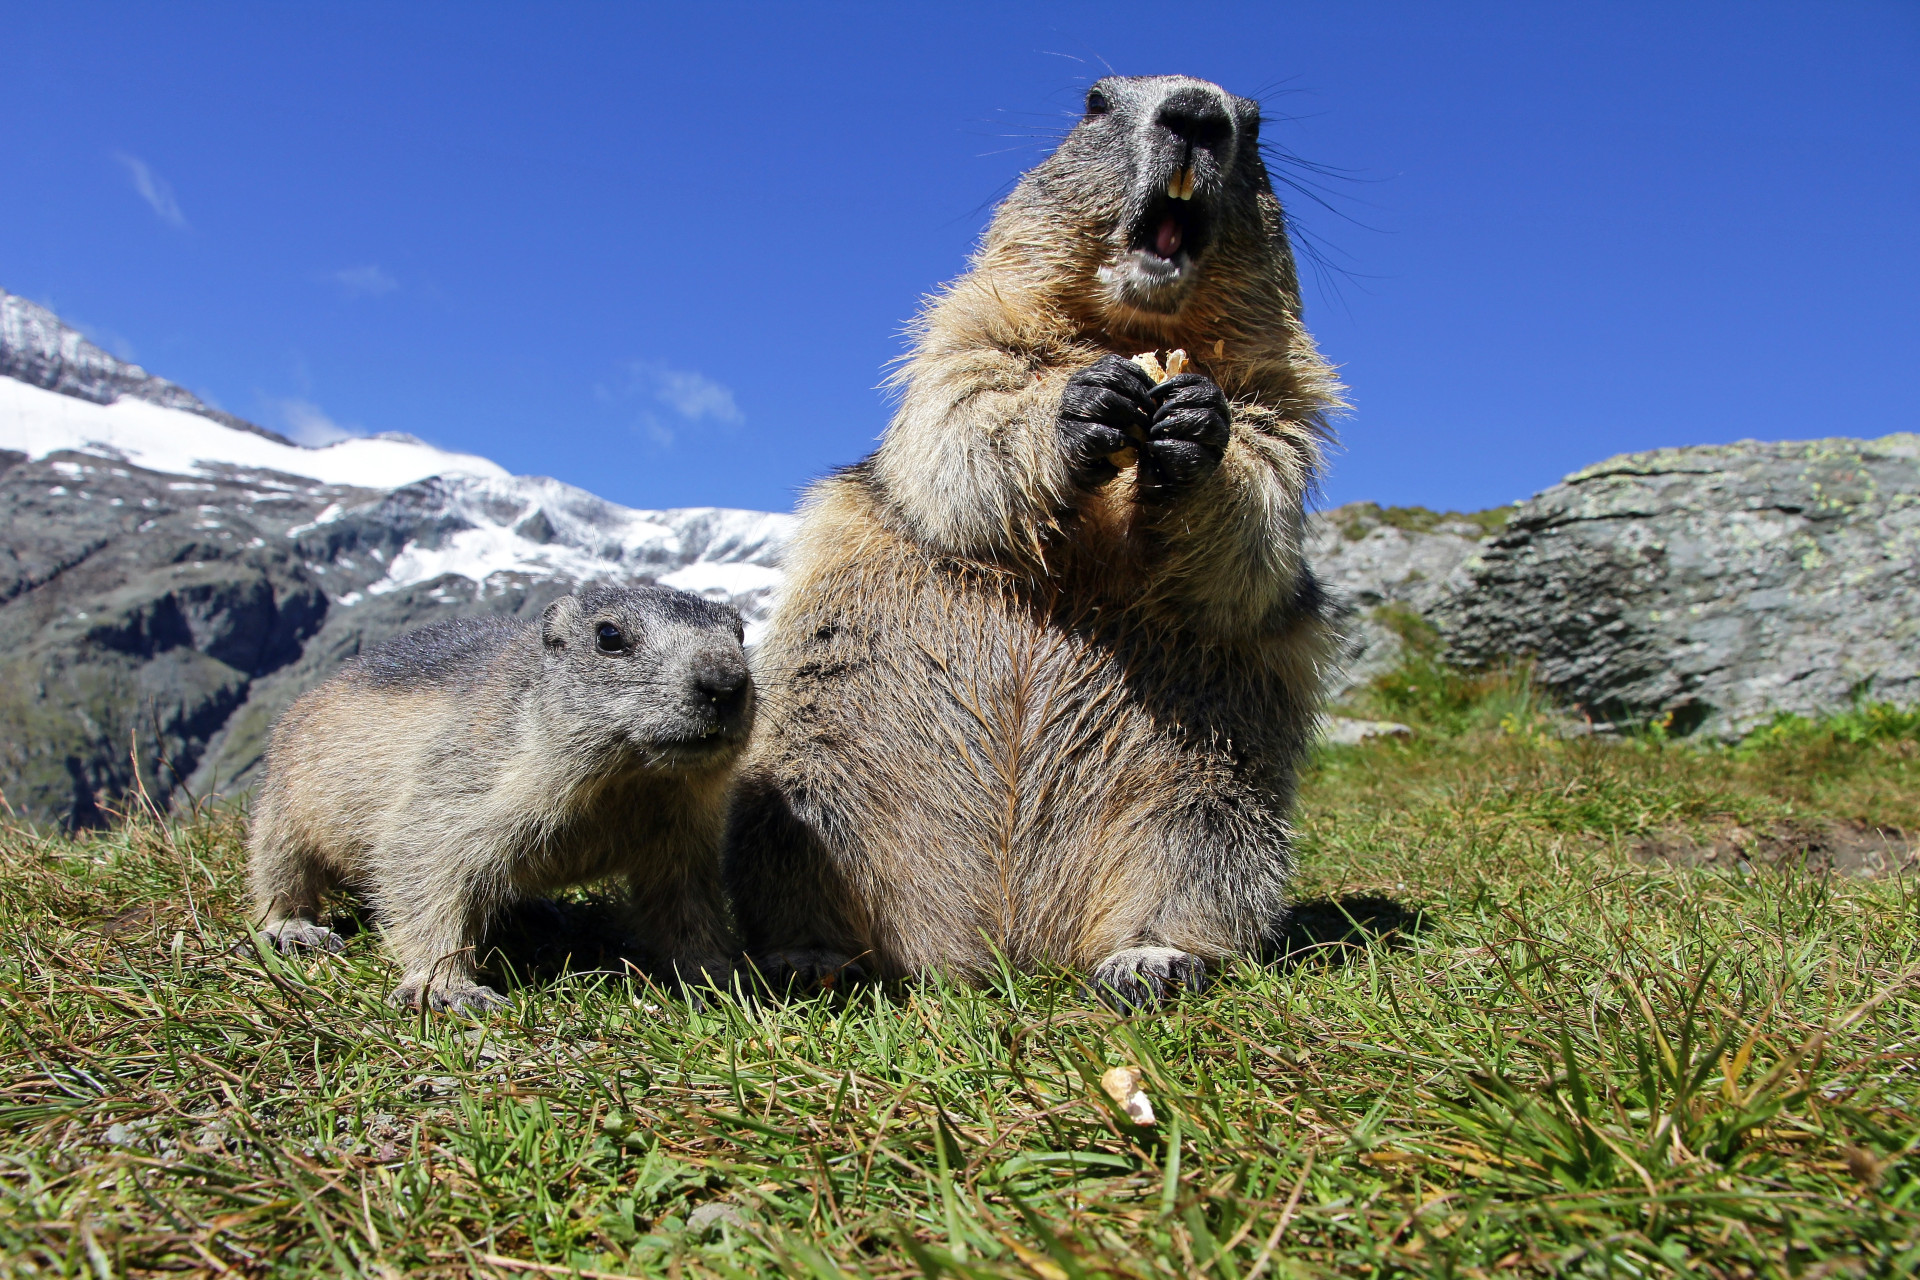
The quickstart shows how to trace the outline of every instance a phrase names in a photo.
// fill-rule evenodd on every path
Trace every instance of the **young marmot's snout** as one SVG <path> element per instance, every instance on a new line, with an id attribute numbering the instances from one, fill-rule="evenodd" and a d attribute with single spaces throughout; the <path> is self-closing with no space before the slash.
<path id="1" fill-rule="evenodd" d="M 404 973 L 394 998 L 404 1004 L 486 1007 L 500 997 L 477 982 L 474 950 L 491 915 L 512 901 L 615 874 L 629 881 L 634 939 L 686 981 L 726 978 L 732 946 L 717 866 L 731 768 L 750 734 L 754 699 L 737 612 L 663 587 L 588 589 L 553 602 L 534 626 L 500 618 L 470 619 L 424 628 L 368 652 L 294 703 L 273 730 L 250 840 L 250 877 L 262 932 L 283 949 L 343 945 L 317 918 L 321 893 L 339 883 L 365 892 Z"/>

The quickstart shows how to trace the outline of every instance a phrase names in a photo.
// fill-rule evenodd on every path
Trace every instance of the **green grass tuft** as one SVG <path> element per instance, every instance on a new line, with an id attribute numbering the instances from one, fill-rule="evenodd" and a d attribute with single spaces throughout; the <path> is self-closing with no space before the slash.
<path id="1" fill-rule="evenodd" d="M 1788 713 L 1779 714 L 1767 725 L 1750 733 L 1738 747 L 1745 755 L 1787 749 L 1858 747 L 1881 742 L 1920 741 L 1920 707 L 1902 708 L 1890 703 L 1859 702 L 1852 709 L 1821 718 L 1810 718 Z"/>
<path id="2" fill-rule="evenodd" d="M 1493 536 L 1502 531 L 1517 508 L 1511 505 L 1471 512 L 1439 511 L 1417 506 L 1383 506 L 1370 502 L 1346 504 L 1327 513 L 1329 517 L 1339 522 L 1344 537 L 1358 542 L 1374 527 L 1386 526 L 1414 533 L 1429 533 L 1445 525 L 1469 525 L 1482 537 Z"/>

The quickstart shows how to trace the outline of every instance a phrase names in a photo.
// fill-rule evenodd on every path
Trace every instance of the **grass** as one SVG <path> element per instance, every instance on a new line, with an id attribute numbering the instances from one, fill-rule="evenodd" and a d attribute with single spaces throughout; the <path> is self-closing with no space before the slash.
<path id="1" fill-rule="evenodd" d="M 1471 525 L 1484 537 L 1496 535 L 1504 529 L 1517 507 L 1510 505 L 1470 512 L 1438 511 L 1418 506 L 1383 506 L 1370 502 L 1357 502 L 1333 509 L 1326 514 L 1339 523 L 1346 538 L 1355 541 L 1362 539 L 1374 528 L 1382 525 L 1414 533 L 1428 533 L 1444 525 Z"/>
<path id="2" fill-rule="evenodd" d="M 1677 868 L 1635 860 L 1644 835 L 1792 819 L 1920 825 L 1920 765 L 1913 732 L 1792 726 L 1733 751 L 1557 739 L 1508 677 L 1436 705 L 1455 730 L 1323 752 L 1304 779 L 1299 914 L 1288 955 L 1153 1016 L 1121 1017 L 1088 1003 L 1063 976 L 1005 977 L 978 993 L 938 984 L 773 1005 L 720 997 L 701 1010 L 626 980 L 577 975 L 518 987 L 511 1012 L 483 1023 L 396 1013 L 383 1002 L 395 975 L 370 934 L 339 960 L 282 961 L 235 954 L 243 814 L 227 807 L 164 823 L 150 815 L 77 840 L 14 827 L 0 833 L 0 1266 L 20 1275 L 229 1274 L 990 1276 L 1589 1275 L 1894 1275 L 1920 1270 L 1920 938 L 1913 881 Z M 1097 1085 L 1117 1063 L 1142 1067 L 1157 1122 L 1134 1126 Z"/>

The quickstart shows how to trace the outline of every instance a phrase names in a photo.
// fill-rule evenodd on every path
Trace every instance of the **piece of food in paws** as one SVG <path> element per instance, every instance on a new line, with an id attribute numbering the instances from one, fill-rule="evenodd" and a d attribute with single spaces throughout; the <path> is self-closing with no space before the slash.
<path id="1" fill-rule="evenodd" d="M 1188 372 L 1192 366 L 1184 349 L 1175 349 L 1168 352 L 1163 362 L 1158 352 L 1140 353 L 1131 358 L 1157 385 L 1176 375 Z M 1108 455 L 1108 462 L 1121 469 L 1135 465 L 1138 458 L 1138 446 L 1131 446 Z M 1136 441 L 1144 443 L 1146 438 L 1144 432 L 1136 430 L 1129 433 Z"/>
<path id="2" fill-rule="evenodd" d="M 1157 352 L 1145 352 L 1132 357 L 1133 362 L 1151 377 L 1157 385 L 1172 377 L 1190 371 L 1191 365 L 1185 349 L 1175 349 L 1168 352 L 1163 363 Z"/>

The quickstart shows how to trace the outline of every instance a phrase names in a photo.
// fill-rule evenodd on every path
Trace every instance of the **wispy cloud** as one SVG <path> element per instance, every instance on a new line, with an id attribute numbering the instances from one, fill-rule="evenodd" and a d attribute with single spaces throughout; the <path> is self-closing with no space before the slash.
<path id="1" fill-rule="evenodd" d="M 176 229 L 185 230 L 189 226 L 168 182 L 155 173 L 147 163 L 138 158 L 125 153 L 115 153 L 114 158 L 125 168 L 137 193 L 144 199 L 163 222 Z"/>
<path id="2" fill-rule="evenodd" d="M 361 428 L 339 424 L 311 401 L 295 398 L 271 400 L 275 416 L 283 433 L 299 444 L 316 447 L 367 434 Z"/>
<path id="3" fill-rule="evenodd" d="M 391 293 L 399 288 L 399 282 L 375 263 L 338 270 L 330 273 L 329 277 L 347 298 L 376 297 Z"/>
<path id="4" fill-rule="evenodd" d="M 670 447 L 686 430 L 714 426 L 728 430 L 746 422 L 731 388 L 699 372 L 674 369 L 655 361 L 633 361 L 626 366 L 624 382 L 617 387 L 596 386 L 596 394 L 604 403 L 643 402 L 635 426 L 662 448 Z"/>

